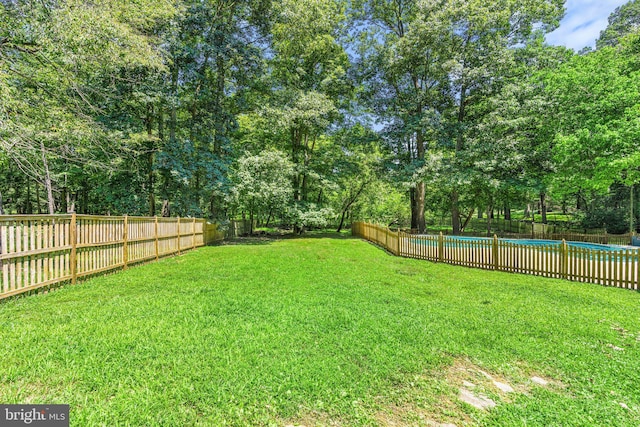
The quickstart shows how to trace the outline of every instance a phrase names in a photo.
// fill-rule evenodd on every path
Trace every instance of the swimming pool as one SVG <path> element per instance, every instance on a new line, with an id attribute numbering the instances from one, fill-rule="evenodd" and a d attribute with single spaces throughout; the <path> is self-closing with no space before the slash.
<path id="1" fill-rule="evenodd" d="M 602 251 L 613 252 L 619 252 L 629 250 L 637 250 L 637 248 L 627 246 L 609 245 L 584 242 L 566 241 L 567 245 L 579 248 Z M 499 241 L 504 242 L 529 246 L 542 246 L 546 247 L 553 246 L 560 246 L 562 242 L 555 240 L 520 239 L 513 239 L 505 238 Z M 492 238 L 482 237 L 458 236 L 445 236 L 445 240 L 457 240 L 463 242 L 467 241 L 472 242 L 489 241 L 493 240 Z"/>

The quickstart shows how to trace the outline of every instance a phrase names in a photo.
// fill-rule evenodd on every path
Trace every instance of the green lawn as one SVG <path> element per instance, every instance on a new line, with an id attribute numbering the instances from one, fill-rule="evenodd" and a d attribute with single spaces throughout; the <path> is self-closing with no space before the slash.
<path id="1" fill-rule="evenodd" d="M 73 426 L 298 425 L 435 425 L 446 422 L 461 425 L 524 426 L 636 426 L 640 424 L 640 293 L 534 277 L 482 271 L 394 257 L 358 239 L 314 237 L 205 248 L 42 295 L 27 297 L 0 304 L 0 403 L 69 403 Z M 497 407 L 485 412 L 458 401 L 459 389 L 466 381 L 475 384 L 474 393 L 482 393 L 497 402 Z M 516 389 L 513 393 L 501 393 L 482 372 Z M 550 381 L 545 387 L 531 382 L 533 375 Z"/>

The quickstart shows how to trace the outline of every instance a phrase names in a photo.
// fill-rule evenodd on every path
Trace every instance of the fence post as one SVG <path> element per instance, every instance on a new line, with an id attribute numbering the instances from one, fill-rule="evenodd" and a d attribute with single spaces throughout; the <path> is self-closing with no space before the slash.
<path id="1" fill-rule="evenodd" d="M 389 231 L 387 227 L 385 230 L 385 249 L 389 250 L 390 248 L 390 247 L 388 243 Z"/>
<path id="2" fill-rule="evenodd" d="M 156 262 L 159 258 L 159 245 L 158 226 L 158 217 L 154 215 L 154 230 L 155 244 L 155 248 Z"/>
<path id="3" fill-rule="evenodd" d="M 565 239 L 563 239 L 560 248 L 560 257 L 561 261 L 560 262 L 561 277 L 565 279 L 568 279 L 568 249 L 567 244 Z"/>
<path id="4" fill-rule="evenodd" d="M 438 262 L 443 262 L 444 257 L 443 259 L 444 253 L 443 255 L 444 249 L 444 237 L 442 232 L 439 233 L 438 242 Z"/>
<path id="5" fill-rule="evenodd" d="M 126 215 L 124 216 L 123 235 L 123 262 L 124 264 L 123 269 L 127 270 L 128 266 L 128 216 Z"/>
<path id="6" fill-rule="evenodd" d="M 493 269 L 495 270 L 499 270 L 499 243 L 498 238 L 496 234 L 494 234 L 493 239 L 492 251 L 493 265 Z"/>
<path id="7" fill-rule="evenodd" d="M 399 256 L 400 256 L 400 231 L 398 228 L 398 231 L 396 233 L 396 255 Z"/>
<path id="8" fill-rule="evenodd" d="M 70 230 L 70 240 L 71 244 L 70 263 L 71 283 L 76 285 L 77 277 L 77 240 L 77 222 L 76 213 L 74 212 L 71 217 Z"/>
<path id="9" fill-rule="evenodd" d="M 177 254 L 179 255 L 181 254 L 180 249 L 180 243 L 181 238 L 180 233 L 180 218 L 178 215 L 177 220 Z"/>

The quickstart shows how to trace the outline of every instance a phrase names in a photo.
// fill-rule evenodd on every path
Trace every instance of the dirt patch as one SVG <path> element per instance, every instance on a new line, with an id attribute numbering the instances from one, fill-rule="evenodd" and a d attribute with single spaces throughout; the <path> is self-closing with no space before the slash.
<path id="1" fill-rule="evenodd" d="M 390 405 L 385 407 L 377 412 L 375 418 L 379 426 L 398 427 L 454 427 L 471 425 L 471 419 L 465 413 L 459 413 L 455 402 L 448 397 L 444 397 L 438 404 L 427 409 L 419 407 L 414 404 L 408 402 L 400 406 L 396 405 Z M 455 418 L 450 416 L 456 412 Z"/>
<path id="2" fill-rule="evenodd" d="M 475 425 L 496 406 L 508 404 L 519 396 L 528 394 L 533 388 L 546 388 L 556 390 L 565 388 L 560 382 L 543 376 L 524 366 L 511 366 L 509 375 L 500 374 L 478 365 L 465 358 L 457 358 L 449 367 L 419 375 L 412 375 L 396 379 L 392 389 L 388 395 L 376 397 L 372 405 L 360 408 L 374 425 L 394 427 L 462 427 Z M 335 419 L 321 412 L 312 411 L 281 424 L 288 427 L 343 426 L 350 425 L 345 420 Z"/>
<path id="3" fill-rule="evenodd" d="M 280 425 L 287 427 L 341 427 L 347 425 L 342 420 L 334 419 L 328 414 L 317 411 L 311 411 L 291 420 L 280 423 Z"/>
<path id="4" fill-rule="evenodd" d="M 533 387 L 562 388 L 561 383 L 517 366 L 513 368 L 513 375 L 505 376 L 482 367 L 465 358 L 458 358 L 448 368 L 420 376 L 401 392 L 401 403 L 391 404 L 380 401 L 380 408 L 375 417 L 381 426 L 415 426 L 458 427 L 475 425 L 482 414 L 492 410 L 495 406 L 512 402 L 520 395 L 529 393 Z M 438 393 L 435 401 L 433 397 L 434 390 Z M 434 389 L 433 384 L 438 384 Z"/>

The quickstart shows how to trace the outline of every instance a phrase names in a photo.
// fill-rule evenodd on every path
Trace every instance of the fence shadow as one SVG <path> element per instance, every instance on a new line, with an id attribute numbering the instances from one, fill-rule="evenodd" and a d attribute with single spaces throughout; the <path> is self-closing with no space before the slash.
<path id="1" fill-rule="evenodd" d="M 334 231 L 308 231 L 301 234 L 290 233 L 278 234 L 269 234 L 249 236 L 243 236 L 226 239 L 222 241 L 216 242 L 212 245 L 268 245 L 281 240 L 304 239 L 355 239 L 359 238 L 351 235 L 351 233 L 338 233 Z"/>

